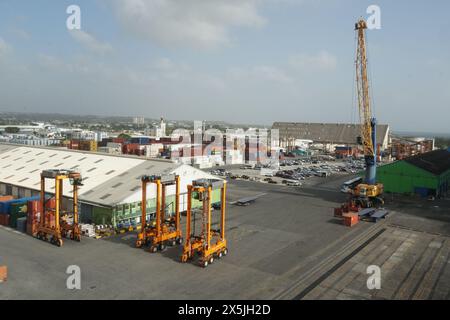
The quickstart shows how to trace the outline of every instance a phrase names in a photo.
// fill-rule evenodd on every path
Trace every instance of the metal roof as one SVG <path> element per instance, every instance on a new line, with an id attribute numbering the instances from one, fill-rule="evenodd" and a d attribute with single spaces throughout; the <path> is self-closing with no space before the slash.
<path id="1" fill-rule="evenodd" d="M 450 170 L 450 153 L 446 150 L 436 150 L 427 153 L 421 154 L 411 157 L 404 159 L 404 161 L 438 176 Z"/>
<path id="2" fill-rule="evenodd" d="M 84 202 L 89 202 L 107 206 L 112 206 L 122 202 L 140 192 L 140 175 L 171 173 L 181 167 L 189 167 L 182 169 L 184 173 L 207 178 L 212 176 L 200 170 L 187 166 L 180 165 L 168 160 L 150 160 L 134 157 L 118 156 L 105 154 L 54 148 L 48 148 L 0 144 L 0 183 L 10 184 L 16 186 L 34 190 L 40 190 L 40 174 L 43 169 L 71 169 L 80 172 L 83 178 L 83 185 L 79 190 L 79 199 Z M 64 181 L 64 195 L 71 197 L 72 190 L 69 181 Z M 51 180 L 46 185 L 46 192 L 54 193 L 54 184 Z"/>
<path id="3" fill-rule="evenodd" d="M 279 129 L 279 136 L 281 139 L 288 138 L 311 140 L 315 142 L 341 144 L 356 144 L 357 137 L 361 135 L 360 124 L 328 123 L 306 123 L 284 122 L 274 122 L 272 129 Z M 389 129 L 389 125 L 379 124 L 377 127 L 377 139 L 378 143 L 385 144 L 387 143 Z"/>

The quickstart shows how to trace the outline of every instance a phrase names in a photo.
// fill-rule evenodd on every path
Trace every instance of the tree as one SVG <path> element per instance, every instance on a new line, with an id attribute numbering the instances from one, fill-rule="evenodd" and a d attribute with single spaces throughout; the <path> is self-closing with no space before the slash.
<path id="1" fill-rule="evenodd" d="M 21 130 L 17 127 L 6 127 L 5 129 L 5 133 L 16 134 L 14 133 L 19 133 L 20 131 Z"/>
<path id="2" fill-rule="evenodd" d="M 123 133 L 122 133 L 118 135 L 118 139 L 119 138 L 127 140 L 131 139 L 131 136 L 127 134 Z"/>

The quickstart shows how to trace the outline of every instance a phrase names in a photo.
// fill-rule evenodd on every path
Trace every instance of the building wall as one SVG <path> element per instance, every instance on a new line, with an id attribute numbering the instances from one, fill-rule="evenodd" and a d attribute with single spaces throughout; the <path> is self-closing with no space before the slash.
<path id="1" fill-rule="evenodd" d="M 378 181 L 384 184 L 384 188 L 386 192 L 398 193 L 413 194 L 421 188 L 426 188 L 432 190 L 438 190 L 438 178 L 432 174 L 414 166 L 404 161 L 398 161 L 394 163 L 377 168 Z"/>
<path id="2" fill-rule="evenodd" d="M 439 185 L 438 189 L 439 191 L 439 195 L 443 196 L 444 195 L 448 195 L 450 190 L 450 168 L 448 171 L 441 175 L 440 174 L 439 181 Z"/>
<path id="3" fill-rule="evenodd" d="M 106 208 L 94 206 L 92 208 L 92 219 L 94 224 L 105 224 L 109 225 L 113 224 L 112 213 L 112 209 L 110 208 Z"/>
<path id="4" fill-rule="evenodd" d="M 119 205 L 112 209 L 112 224 L 116 226 L 121 223 L 141 223 L 141 201 L 137 202 L 129 203 Z M 166 210 L 167 214 L 174 214 L 175 210 L 175 195 L 168 195 L 166 198 Z M 156 211 L 156 199 L 152 198 L 147 200 L 147 216 L 153 215 Z M 183 194 L 180 194 L 180 211 L 183 212 L 187 210 L 187 193 Z M 212 203 L 220 202 L 221 198 L 221 190 L 214 190 L 212 193 Z M 203 203 L 197 200 L 193 199 L 192 204 L 192 208 L 201 208 Z"/>

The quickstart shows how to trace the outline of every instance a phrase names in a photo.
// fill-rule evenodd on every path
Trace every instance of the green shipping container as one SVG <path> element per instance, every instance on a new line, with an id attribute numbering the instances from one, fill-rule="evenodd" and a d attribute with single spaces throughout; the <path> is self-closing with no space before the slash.
<path id="1" fill-rule="evenodd" d="M 25 217 L 27 217 L 27 204 L 20 204 L 16 203 L 11 205 L 10 216 L 10 222 L 9 220 L 10 227 L 15 228 L 17 227 L 17 219 Z"/>

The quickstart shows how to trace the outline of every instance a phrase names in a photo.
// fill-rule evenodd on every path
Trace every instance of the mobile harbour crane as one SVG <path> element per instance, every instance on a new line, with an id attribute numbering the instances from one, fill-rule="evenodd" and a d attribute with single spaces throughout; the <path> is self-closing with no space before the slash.
<path id="1" fill-rule="evenodd" d="M 376 181 L 377 161 L 377 149 L 376 128 L 377 122 L 372 113 L 369 81 L 367 67 L 367 47 L 366 34 L 367 24 L 365 20 L 359 19 L 355 25 L 355 29 L 357 36 L 357 44 L 355 66 L 356 64 L 356 86 L 358 107 L 359 111 L 361 134 L 357 139 L 358 144 L 362 145 L 365 164 L 365 177 L 362 183 L 357 184 L 354 188 L 349 191 L 351 198 L 339 208 L 335 208 L 335 217 L 342 217 L 345 225 L 352 226 L 357 223 L 361 219 L 369 219 L 375 222 L 387 216 L 388 210 L 378 209 L 385 204 L 382 197 L 384 186 Z"/>
<path id="2" fill-rule="evenodd" d="M 383 193 L 383 185 L 376 182 L 377 158 L 377 148 L 376 131 L 377 119 L 372 115 L 371 100 L 369 86 L 369 81 L 367 67 L 367 53 L 366 34 L 367 24 L 365 20 L 361 19 L 355 25 L 355 30 L 357 34 L 356 69 L 356 76 L 357 96 L 361 130 L 361 136 L 357 139 L 360 144 L 362 144 L 364 157 L 366 167 L 364 183 L 357 185 L 352 192 L 352 201 L 358 206 L 364 208 L 377 207 L 385 203 L 381 197 Z"/>

